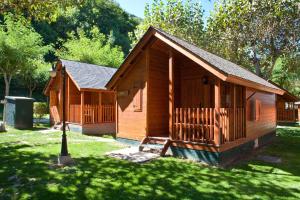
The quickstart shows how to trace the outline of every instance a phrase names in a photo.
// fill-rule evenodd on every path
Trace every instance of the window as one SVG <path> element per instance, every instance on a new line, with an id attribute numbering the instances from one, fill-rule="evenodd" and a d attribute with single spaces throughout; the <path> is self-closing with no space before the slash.
<path id="1" fill-rule="evenodd" d="M 133 96 L 134 94 L 133 101 L 133 110 L 136 112 L 141 112 L 142 110 L 142 83 L 140 82 L 135 82 L 133 88 Z"/>

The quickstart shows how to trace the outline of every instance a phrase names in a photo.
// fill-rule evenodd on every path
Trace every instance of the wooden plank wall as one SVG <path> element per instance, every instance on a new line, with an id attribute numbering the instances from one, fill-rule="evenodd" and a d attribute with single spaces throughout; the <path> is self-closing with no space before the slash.
<path id="1" fill-rule="evenodd" d="M 151 49 L 149 53 L 150 53 L 149 71 L 149 84 L 150 86 L 148 90 L 148 131 L 150 136 L 168 136 L 168 126 L 169 114 L 168 107 L 169 109 L 168 100 L 169 96 L 168 85 L 168 55 L 153 49 Z"/>
<path id="2" fill-rule="evenodd" d="M 200 67 L 200 66 L 193 62 L 185 58 L 185 59 L 181 58 L 180 73 L 181 82 L 180 83 L 180 90 L 181 94 L 180 103 L 180 107 L 195 107 L 214 108 L 214 76 Z M 207 77 L 207 84 L 204 84 L 203 81 L 204 76 Z"/>
<path id="3" fill-rule="evenodd" d="M 141 140 L 146 134 L 146 111 L 147 99 L 146 76 L 146 58 L 145 53 L 142 53 L 133 65 L 129 73 L 121 79 L 116 89 L 117 93 L 122 92 L 126 95 L 117 95 L 117 100 L 118 112 L 117 110 L 118 116 L 118 130 L 117 136 L 126 138 L 130 139 Z M 141 87 L 142 91 L 142 111 L 136 112 L 134 111 L 133 104 L 134 92 L 133 87 L 136 82 L 140 82 Z"/>
<path id="4" fill-rule="evenodd" d="M 276 130 L 276 101 L 275 94 L 258 91 L 253 89 L 247 88 L 246 91 L 246 100 L 247 98 L 246 107 L 246 132 L 247 138 L 255 138 L 262 135 L 269 133 Z M 257 100 L 261 102 L 260 116 L 258 120 L 254 120 L 251 116 L 251 107 L 254 100 Z M 253 95 L 254 91 L 256 93 Z"/>

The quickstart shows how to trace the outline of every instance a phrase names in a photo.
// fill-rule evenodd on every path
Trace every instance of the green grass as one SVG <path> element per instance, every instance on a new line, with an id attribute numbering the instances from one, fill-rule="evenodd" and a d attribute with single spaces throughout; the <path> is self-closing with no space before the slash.
<path id="1" fill-rule="evenodd" d="M 135 164 L 125 161 L 108 158 L 102 155 L 106 152 L 121 147 L 118 143 L 97 142 L 93 138 L 74 133 L 68 133 L 69 150 L 77 165 L 70 167 L 60 168 L 54 165 L 60 148 L 60 133 L 41 133 L 37 130 L 31 131 L 21 131 L 13 129 L 5 133 L 0 133 L 0 199 L 106 199 L 300 199 L 300 128 L 278 128 L 278 136 L 275 142 L 267 148 L 260 150 L 260 154 L 280 156 L 284 162 L 277 164 L 269 164 L 254 159 L 243 162 L 229 169 L 223 169 L 206 166 L 196 163 L 174 158 L 163 158 L 143 164 Z"/>

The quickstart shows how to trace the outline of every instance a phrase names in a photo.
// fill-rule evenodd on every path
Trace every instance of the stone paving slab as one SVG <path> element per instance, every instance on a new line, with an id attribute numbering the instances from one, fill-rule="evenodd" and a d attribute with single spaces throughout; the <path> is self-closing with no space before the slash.
<path id="1" fill-rule="evenodd" d="M 279 157 L 264 155 L 259 155 L 258 154 L 257 159 L 268 163 L 281 163 L 282 161 L 283 160 Z"/>
<path id="2" fill-rule="evenodd" d="M 160 157 L 158 154 L 156 154 L 148 152 L 140 152 L 138 149 L 138 147 L 130 147 L 128 148 L 127 148 L 110 152 L 109 152 L 105 154 L 110 157 L 115 158 L 126 160 L 136 163 L 141 163 L 149 161 L 157 158 Z"/>

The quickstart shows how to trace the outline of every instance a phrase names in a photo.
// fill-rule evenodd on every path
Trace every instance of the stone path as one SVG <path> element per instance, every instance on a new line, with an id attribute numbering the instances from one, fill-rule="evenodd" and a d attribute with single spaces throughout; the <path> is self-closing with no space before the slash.
<path id="1" fill-rule="evenodd" d="M 282 161 L 283 160 L 279 157 L 264 155 L 259 155 L 258 154 L 257 159 L 268 163 L 276 163 L 274 164 L 278 163 L 281 163 Z"/>
<path id="2" fill-rule="evenodd" d="M 131 147 L 127 148 L 106 153 L 107 156 L 114 158 L 122 159 L 130 161 L 136 163 L 141 163 L 149 161 L 157 158 L 160 157 L 158 154 L 156 154 L 148 152 L 140 152 L 138 149 L 138 147 Z"/>

